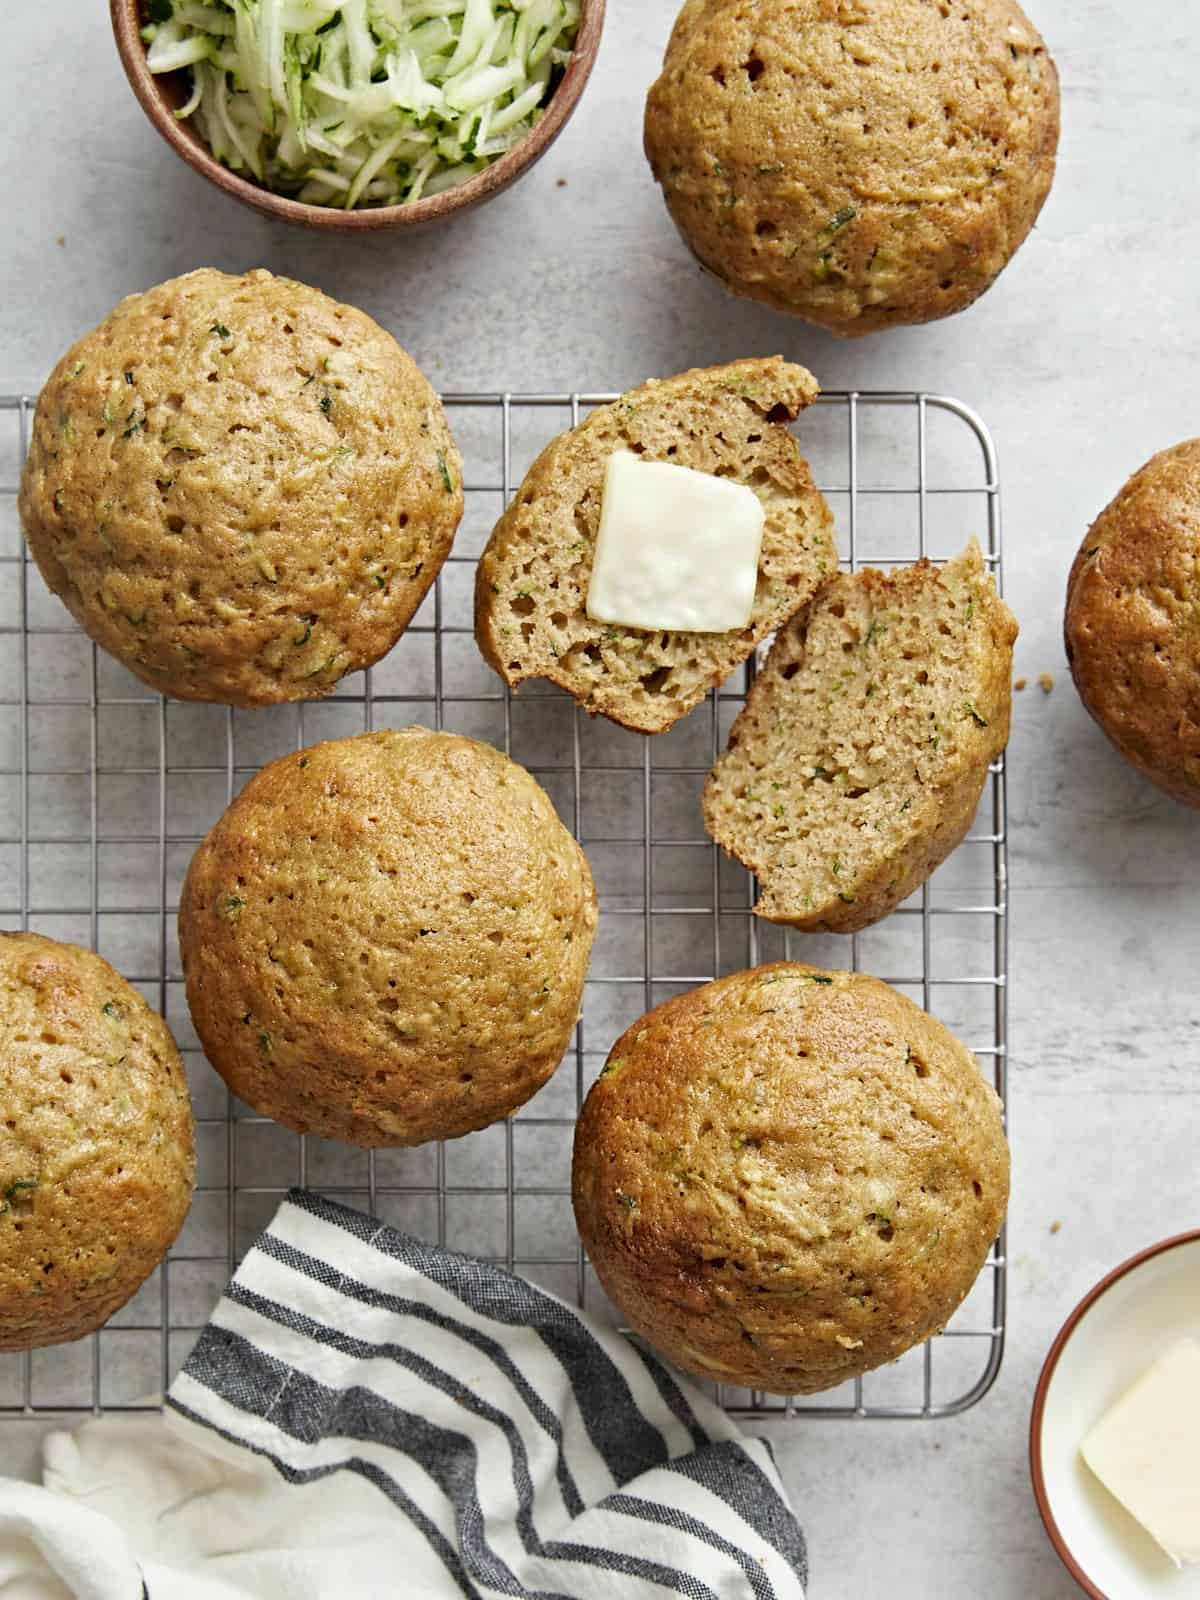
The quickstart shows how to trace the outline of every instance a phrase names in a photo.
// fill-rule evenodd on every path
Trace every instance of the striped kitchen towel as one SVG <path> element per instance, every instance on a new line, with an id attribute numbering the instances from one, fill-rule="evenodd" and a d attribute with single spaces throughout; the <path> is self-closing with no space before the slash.
<path id="1" fill-rule="evenodd" d="M 116 1527 L 151 1600 L 320 1597 L 475 1596 L 641 1600 L 675 1595 L 697 1600 L 802 1600 L 806 1550 L 765 1441 L 745 1438 L 723 1411 L 631 1342 L 528 1283 L 496 1267 L 432 1247 L 313 1193 L 294 1191 L 248 1255 L 167 1397 L 165 1419 L 147 1424 L 105 1418 L 50 1441 L 46 1484 Z M 138 1590 L 96 1590 L 108 1600 L 134 1599 Z M 0 1490 L 0 1579 L 3 1575 L 4 1495 Z"/>

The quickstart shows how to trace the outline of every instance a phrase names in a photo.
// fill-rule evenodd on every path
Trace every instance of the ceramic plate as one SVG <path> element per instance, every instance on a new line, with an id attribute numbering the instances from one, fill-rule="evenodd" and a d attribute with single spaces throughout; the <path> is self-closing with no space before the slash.
<path id="1" fill-rule="evenodd" d="M 1083 1590 L 1097 1600 L 1200 1600 L 1200 1565 L 1180 1571 L 1085 1466 L 1080 1455 L 1081 1441 L 1109 1407 L 1174 1343 L 1186 1335 L 1200 1338 L 1200 1235 L 1199 1231 L 1164 1241 L 1118 1267 L 1089 1293 L 1068 1319 L 1047 1356 L 1034 1400 L 1030 1446 L 1034 1489 L 1042 1519 L 1061 1558 Z"/>

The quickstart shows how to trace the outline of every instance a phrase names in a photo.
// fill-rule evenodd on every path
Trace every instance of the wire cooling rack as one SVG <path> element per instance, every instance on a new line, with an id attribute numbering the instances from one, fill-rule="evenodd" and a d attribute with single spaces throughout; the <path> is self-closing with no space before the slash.
<path id="1" fill-rule="evenodd" d="M 0 398 L 0 928 L 27 928 L 94 947 L 116 964 L 167 1017 L 185 1054 L 197 1118 L 199 1180 L 193 1211 L 166 1264 L 100 1334 L 71 1346 L 0 1358 L 0 1414 L 39 1416 L 151 1406 L 187 1354 L 234 1265 L 292 1183 L 308 1184 L 428 1239 L 495 1260 L 619 1323 L 579 1249 L 569 1202 L 570 1146 L 576 1110 L 615 1037 L 649 1006 L 714 976 L 787 954 L 828 965 L 861 967 L 889 980 L 954 1029 L 1005 1093 L 1007 937 L 1005 773 L 997 763 L 970 837 L 922 890 L 882 924 L 852 938 L 799 936 L 755 920 L 751 876 L 723 857 L 702 831 L 698 795 L 752 676 L 753 662 L 671 731 L 650 740 L 584 717 L 564 695 L 536 683 L 513 699 L 482 663 L 470 632 L 474 558 L 527 465 L 548 438 L 612 395 L 447 395 L 444 402 L 466 463 L 467 509 L 454 554 L 398 648 L 375 669 L 344 681 L 329 701 L 253 712 L 167 702 L 149 692 L 81 635 L 24 554 L 14 491 L 33 413 L 29 398 Z M 204 1060 L 188 1019 L 173 923 L 178 890 L 191 853 L 235 792 L 265 760 L 319 739 L 416 721 L 494 741 L 535 772 L 588 852 L 597 879 L 603 915 L 573 1049 L 552 1082 L 510 1121 L 444 1146 L 372 1154 L 284 1130 L 233 1099 Z M 825 394 L 797 429 L 842 531 L 845 567 L 946 558 L 977 533 L 998 581 L 1002 573 L 997 455 L 985 424 L 964 405 L 944 397 L 906 393 Z M 1005 1260 L 1001 1238 L 972 1294 L 943 1334 L 888 1368 L 802 1403 L 723 1387 L 718 1396 L 739 1417 L 915 1418 L 960 1413 L 985 1395 L 999 1371 L 1005 1330 Z"/>

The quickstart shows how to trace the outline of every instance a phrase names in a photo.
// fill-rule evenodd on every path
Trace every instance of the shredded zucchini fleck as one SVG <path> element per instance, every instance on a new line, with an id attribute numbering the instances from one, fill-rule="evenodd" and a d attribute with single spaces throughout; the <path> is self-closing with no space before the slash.
<path id="1" fill-rule="evenodd" d="M 314 204 L 349 208 L 407 203 L 464 182 L 514 146 L 538 121 L 571 54 L 580 15 L 580 0 L 162 0 L 154 0 L 144 32 L 149 66 L 155 74 L 188 69 L 193 91 L 176 115 L 191 118 L 215 156 L 234 171 L 248 172 L 271 190 Z"/>

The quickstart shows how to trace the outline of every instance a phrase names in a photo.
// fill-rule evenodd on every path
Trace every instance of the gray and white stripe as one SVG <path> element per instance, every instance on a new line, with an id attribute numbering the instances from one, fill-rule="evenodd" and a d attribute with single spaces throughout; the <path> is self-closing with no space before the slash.
<path id="1" fill-rule="evenodd" d="M 287 1483 L 304 1484 L 339 1473 L 354 1473 L 380 1490 L 411 1528 L 415 1554 L 408 1592 L 549 1600 L 683 1596 L 695 1600 L 804 1600 L 805 1546 L 765 1441 L 744 1438 L 724 1412 L 621 1335 L 597 1326 L 563 1302 L 501 1269 L 421 1243 L 357 1212 L 305 1191 L 293 1191 L 244 1262 L 166 1400 L 177 1416 L 269 1461 Z"/>

